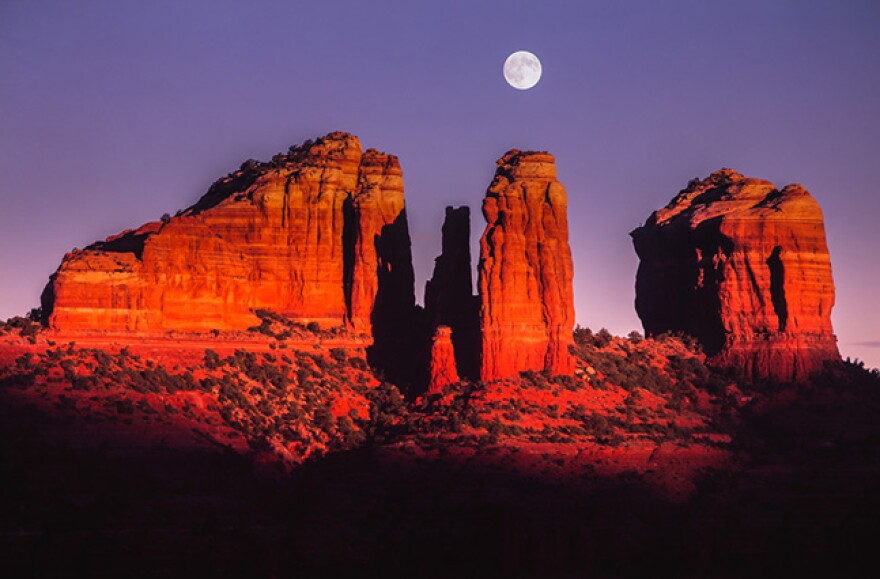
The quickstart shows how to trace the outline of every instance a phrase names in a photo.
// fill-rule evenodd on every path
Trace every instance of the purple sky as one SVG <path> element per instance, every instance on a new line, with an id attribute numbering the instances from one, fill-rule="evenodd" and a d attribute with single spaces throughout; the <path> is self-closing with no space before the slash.
<path id="1" fill-rule="evenodd" d="M 496 2 L 168 1 L 78 1 L 1 0 L 0 19 L 0 318 L 20 314 L 37 305 L 40 291 L 66 251 L 191 205 L 214 180 L 250 157 L 265 160 L 290 145 L 336 130 L 352 131 L 365 144 L 401 156 L 414 246 L 419 300 L 439 247 L 444 205 L 467 204 L 473 208 L 475 240 L 484 227 L 478 208 L 499 156 L 510 148 L 551 150 L 569 195 L 577 318 L 580 324 L 624 334 L 641 327 L 633 309 L 636 257 L 627 234 L 693 179 L 725 166 L 781 185 L 803 183 L 824 208 L 837 292 L 833 320 L 843 353 L 880 367 L 880 309 L 877 304 L 880 233 L 880 112 L 880 4 L 871 0 L 647 1 Z M 535 89 L 520 92 L 505 85 L 500 68 L 507 55 L 523 48 L 542 60 L 544 76 Z"/>

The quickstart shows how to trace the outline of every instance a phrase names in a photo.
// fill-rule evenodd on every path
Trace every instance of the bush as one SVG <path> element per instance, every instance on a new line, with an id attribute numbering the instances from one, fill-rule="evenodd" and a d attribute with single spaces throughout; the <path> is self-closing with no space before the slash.
<path id="1" fill-rule="evenodd" d="M 218 354 L 214 351 L 210 349 L 206 349 L 204 352 L 204 360 L 205 366 L 209 369 L 217 369 L 222 365 L 221 360 Z"/>
<path id="2" fill-rule="evenodd" d="M 580 346 L 587 346 L 593 344 L 593 334 L 590 328 L 585 328 L 577 325 L 574 330 L 573 336 L 576 344 Z"/>
<path id="3" fill-rule="evenodd" d="M 603 327 L 595 334 L 594 339 L 594 343 L 596 347 L 601 348 L 608 346 L 613 338 L 613 336 L 610 331 Z"/>

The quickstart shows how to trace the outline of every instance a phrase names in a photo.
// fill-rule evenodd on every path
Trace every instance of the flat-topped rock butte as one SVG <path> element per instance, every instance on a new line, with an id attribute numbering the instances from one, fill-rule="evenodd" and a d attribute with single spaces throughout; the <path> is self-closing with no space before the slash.
<path id="1" fill-rule="evenodd" d="M 377 253 L 380 244 L 372 241 L 394 223 L 405 229 L 402 174 L 396 157 L 372 150 L 363 152 L 358 138 L 344 133 L 332 133 L 314 142 L 307 142 L 266 163 L 246 162 L 238 171 L 218 180 L 196 204 L 170 219 L 151 223 L 67 254 L 44 292 L 43 303 L 50 327 L 70 331 L 99 329 L 109 331 L 156 332 L 171 330 L 242 330 L 260 323 L 253 311 L 264 308 L 301 322 L 317 322 L 324 326 L 346 325 L 369 334 L 373 302 L 378 291 L 376 275 L 363 273 L 398 259 Z M 407 233 L 392 248 L 411 267 Z M 394 270 L 406 278 L 405 265 Z"/>
<path id="2" fill-rule="evenodd" d="M 830 258 L 826 242 L 822 212 L 817 202 L 802 186 L 794 184 L 777 191 L 771 182 L 746 177 L 730 169 L 721 169 L 703 180 L 694 180 L 665 207 L 653 213 L 644 225 L 631 233 L 640 261 L 636 283 L 636 308 L 648 336 L 668 331 L 683 331 L 698 338 L 712 364 L 742 368 L 750 378 L 767 378 L 782 381 L 803 381 L 821 368 L 826 360 L 840 360 L 830 318 L 835 297 Z"/>
<path id="3" fill-rule="evenodd" d="M 482 336 L 482 352 L 481 379 L 488 381 L 522 370 L 545 370 L 553 374 L 571 374 L 575 367 L 568 351 L 574 326 L 573 267 L 568 239 L 567 194 L 562 184 L 557 181 L 555 159 L 548 153 L 511 150 L 498 160 L 495 176 L 483 202 L 482 211 L 488 225 L 480 241 L 479 290 L 481 298 L 480 321 Z"/>

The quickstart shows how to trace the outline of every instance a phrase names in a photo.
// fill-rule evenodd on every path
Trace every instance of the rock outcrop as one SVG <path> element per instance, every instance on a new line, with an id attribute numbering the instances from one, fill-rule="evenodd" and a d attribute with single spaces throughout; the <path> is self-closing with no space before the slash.
<path id="1" fill-rule="evenodd" d="M 425 285 L 425 315 L 430 329 L 443 325 L 451 328 L 451 339 L 454 346 L 457 369 L 459 375 L 475 380 L 479 378 L 479 354 L 480 350 L 479 317 L 479 300 L 473 293 L 471 252 L 470 247 L 470 209 L 466 206 L 455 208 L 447 206 L 442 229 L 442 248 L 440 256 L 436 258 L 432 277 Z"/>
<path id="2" fill-rule="evenodd" d="M 459 382 L 459 376 L 456 368 L 455 351 L 452 339 L 452 329 L 447 326 L 438 326 L 433 334 L 430 362 L 430 379 L 428 387 L 428 393 L 440 393 L 447 385 Z"/>
<path id="3" fill-rule="evenodd" d="M 391 312 L 408 314 L 414 306 L 414 278 L 409 231 L 406 217 L 402 173 L 397 157 L 368 148 L 361 159 L 357 188 L 350 200 L 350 222 L 353 227 L 353 257 L 346 262 L 351 263 L 350 275 L 345 275 L 350 284 L 349 322 L 355 330 L 370 333 L 375 318 L 382 324 Z"/>
<path id="4" fill-rule="evenodd" d="M 348 325 L 367 334 L 373 329 L 376 304 L 383 299 L 402 310 L 414 304 L 411 261 L 400 167 L 396 157 L 370 150 L 364 153 L 357 137 L 344 133 L 332 133 L 314 142 L 307 142 L 265 163 L 247 161 L 239 170 L 217 181 L 196 204 L 179 214 L 67 254 L 45 290 L 42 302 L 51 327 L 66 331 L 91 330 L 151 332 L 173 330 L 241 330 L 260 323 L 254 312 L 264 308 L 301 322 L 316 322 L 324 326 Z"/>
<path id="5" fill-rule="evenodd" d="M 479 283 L 481 344 L 481 380 L 489 381 L 526 370 L 548 371 L 554 374 L 571 374 L 575 366 L 567 348 L 572 342 L 574 318 L 571 251 L 568 243 L 567 196 L 564 187 L 556 179 L 555 159 L 548 153 L 511 150 L 498 160 L 496 172 L 481 209 L 488 225 L 480 241 Z"/>
<path id="6" fill-rule="evenodd" d="M 834 303 L 834 288 L 821 208 L 801 185 L 790 185 L 779 191 L 769 181 L 747 178 L 729 169 L 723 169 L 702 180 L 694 180 L 665 207 L 653 213 L 644 225 L 631 233 L 640 262 L 636 282 L 636 308 L 648 336 L 668 331 L 684 331 L 700 340 L 711 364 L 741 367 L 751 378 L 801 382 L 822 366 L 824 361 L 840 359 L 829 316 Z"/>

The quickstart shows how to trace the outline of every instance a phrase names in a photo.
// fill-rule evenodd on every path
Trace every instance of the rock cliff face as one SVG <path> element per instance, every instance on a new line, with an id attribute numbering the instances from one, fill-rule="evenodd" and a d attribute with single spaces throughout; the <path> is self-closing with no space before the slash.
<path id="1" fill-rule="evenodd" d="M 780 191 L 767 181 L 747 178 L 729 169 L 722 169 L 704 180 L 694 180 L 664 208 L 654 212 L 644 225 L 631 233 L 640 261 L 636 283 L 636 308 L 648 336 L 676 329 L 693 335 L 701 341 L 711 363 L 740 367 L 753 378 L 768 378 L 785 381 L 801 381 L 822 367 L 823 361 L 840 359 L 829 316 L 834 303 L 834 289 L 821 209 L 811 195 L 800 185 L 789 185 Z"/>
<path id="2" fill-rule="evenodd" d="M 480 376 L 485 382 L 526 370 L 546 370 L 556 374 L 573 373 L 573 361 L 568 351 L 572 338 L 574 319 L 571 251 L 568 243 L 567 198 L 565 189 L 556 179 L 555 159 L 550 154 L 512 150 L 499 159 L 495 175 L 481 207 L 488 226 L 480 240 L 479 285 L 482 344 Z"/>
<path id="3" fill-rule="evenodd" d="M 427 393 L 440 393 L 447 385 L 459 382 L 459 376 L 456 367 L 455 352 L 452 340 L 452 329 L 447 326 L 438 326 L 435 331 L 432 341 L 430 364 L 430 380 Z"/>
<path id="4" fill-rule="evenodd" d="M 442 231 L 442 254 L 436 258 L 432 278 L 427 282 L 425 290 L 425 313 L 430 329 L 444 324 L 451 329 L 451 339 L 454 346 L 457 369 L 459 375 L 475 380 L 479 378 L 480 335 L 479 330 L 479 300 L 473 295 L 471 254 L 470 249 L 470 209 L 464 206 L 456 208 L 447 206 Z"/>
<path id="5" fill-rule="evenodd" d="M 397 157 L 368 149 L 361 159 L 357 189 L 350 201 L 350 221 L 353 226 L 353 257 L 346 262 L 351 263 L 351 276 L 346 271 L 346 279 L 350 284 L 349 321 L 354 329 L 370 333 L 375 322 L 380 326 L 390 318 L 409 315 L 414 305 L 414 275 L 411 252 L 411 244 L 406 216 L 402 174 Z"/>
<path id="6" fill-rule="evenodd" d="M 336 327 L 344 323 L 367 334 L 371 329 L 375 305 L 383 294 L 413 305 L 412 267 L 404 207 L 402 177 L 396 157 L 369 150 L 364 154 L 357 137 L 343 133 L 332 133 L 314 142 L 309 141 L 265 163 L 247 162 L 239 170 L 217 181 L 197 203 L 177 216 L 138 228 L 68 254 L 44 291 L 43 302 L 50 326 L 66 331 L 91 330 L 153 332 L 171 330 L 240 330 L 260 323 L 253 310 L 269 309 L 295 320 Z"/>

